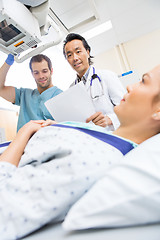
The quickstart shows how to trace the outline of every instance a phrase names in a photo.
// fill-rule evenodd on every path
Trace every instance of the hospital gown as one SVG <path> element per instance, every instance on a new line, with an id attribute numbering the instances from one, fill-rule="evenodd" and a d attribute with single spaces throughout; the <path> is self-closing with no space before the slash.
<path id="1" fill-rule="evenodd" d="M 89 135 L 71 128 L 65 128 L 48 126 L 39 130 L 30 140 L 26 147 L 18 168 L 11 164 L 6 162 L 0 162 L 0 232 L 1 240 L 6 239 L 17 239 L 38 229 L 47 223 L 53 221 L 55 222 L 62 221 L 73 204 L 86 193 L 97 180 L 105 175 L 108 168 L 120 162 L 123 154 L 114 147 Z"/>

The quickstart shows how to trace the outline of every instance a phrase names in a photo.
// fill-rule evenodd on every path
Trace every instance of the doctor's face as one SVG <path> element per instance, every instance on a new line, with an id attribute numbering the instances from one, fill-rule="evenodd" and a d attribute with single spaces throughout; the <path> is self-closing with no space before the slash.
<path id="1" fill-rule="evenodd" d="M 116 106 L 114 110 L 118 117 L 120 121 L 121 125 L 126 124 L 133 124 L 138 122 L 142 122 L 143 124 L 144 119 L 148 119 L 150 121 L 152 118 L 153 114 L 155 114 L 160 108 L 160 65 L 157 66 L 157 67 L 142 76 L 142 80 L 139 82 L 129 86 L 127 88 L 128 93 L 124 95 L 124 97 L 121 101 L 120 105 Z"/>
<path id="2" fill-rule="evenodd" d="M 65 45 L 65 52 L 67 60 L 71 66 L 77 73 L 80 78 L 83 76 L 88 69 L 89 67 L 89 61 L 88 63 L 89 55 L 89 51 L 87 51 L 83 45 L 82 41 L 77 39 L 76 39 L 69 42 Z"/>
<path id="3" fill-rule="evenodd" d="M 42 60 L 41 62 L 33 62 L 32 65 L 32 74 L 36 82 L 39 93 L 41 93 L 47 89 L 53 86 L 51 77 L 53 72 L 51 68 L 51 72 L 48 66 L 48 64 L 46 60 Z"/>

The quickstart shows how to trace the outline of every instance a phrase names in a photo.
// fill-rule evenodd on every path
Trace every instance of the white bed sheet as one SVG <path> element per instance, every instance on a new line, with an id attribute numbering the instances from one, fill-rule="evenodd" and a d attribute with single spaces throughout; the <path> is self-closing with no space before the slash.
<path id="1" fill-rule="evenodd" d="M 65 232 L 62 228 L 61 224 L 51 224 L 46 226 L 42 229 L 22 239 L 25 240 L 56 240 L 108 240 L 159 240 L 160 238 L 160 224 L 149 225 L 137 227 L 121 228 L 113 229 L 89 230 L 74 232 L 68 232 L 70 233 Z"/>

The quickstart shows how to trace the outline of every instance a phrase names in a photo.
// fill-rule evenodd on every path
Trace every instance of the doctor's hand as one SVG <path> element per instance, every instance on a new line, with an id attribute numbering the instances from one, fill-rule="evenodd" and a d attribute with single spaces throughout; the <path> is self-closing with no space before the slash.
<path id="1" fill-rule="evenodd" d="M 109 125 L 112 125 L 112 123 L 111 119 L 107 116 L 103 114 L 101 113 L 103 112 L 97 112 L 91 116 L 90 117 L 86 119 L 86 123 L 89 123 L 91 121 L 96 125 L 98 125 L 102 127 L 105 127 Z"/>
<path id="2" fill-rule="evenodd" d="M 8 56 L 5 62 L 10 66 L 14 63 L 14 56 L 12 54 L 8 54 Z"/>

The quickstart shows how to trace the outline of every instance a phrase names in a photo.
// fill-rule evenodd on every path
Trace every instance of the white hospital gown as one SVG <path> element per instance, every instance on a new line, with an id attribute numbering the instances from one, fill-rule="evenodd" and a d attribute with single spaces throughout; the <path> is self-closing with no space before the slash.
<path id="1" fill-rule="evenodd" d="M 0 162 L 0 240 L 16 239 L 30 233 L 51 221 L 57 222 L 63 220 L 71 206 L 88 191 L 95 182 L 100 178 L 104 176 L 108 168 L 120 162 L 123 156 L 121 152 L 115 148 L 91 136 L 77 130 L 72 129 L 49 126 L 38 131 L 30 140 L 21 159 L 19 168 L 5 162 Z"/>

